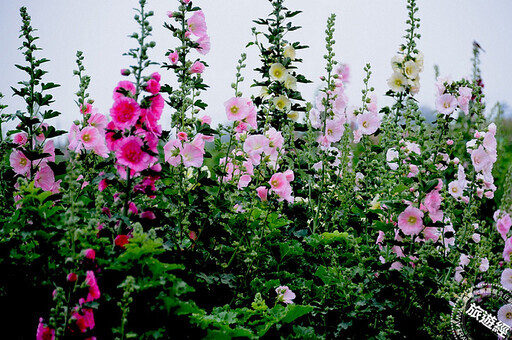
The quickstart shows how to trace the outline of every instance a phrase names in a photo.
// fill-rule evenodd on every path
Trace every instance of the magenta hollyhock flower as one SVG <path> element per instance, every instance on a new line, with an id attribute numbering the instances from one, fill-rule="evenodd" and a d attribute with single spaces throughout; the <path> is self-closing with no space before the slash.
<path id="1" fill-rule="evenodd" d="M 406 235 L 418 235 L 421 231 L 423 227 L 423 212 L 419 209 L 413 207 L 409 205 L 398 217 L 398 226 L 402 231 Z"/>
<path id="2" fill-rule="evenodd" d="M 170 62 L 174 65 L 178 62 L 179 58 L 179 56 L 177 52 L 176 51 L 171 53 L 170 53 L 168 57 Z"/>
<path id="3" fill-rule="evenodd" d="M 288 286 L 280 286 L 276 288 L 277 298 L 278 302 L 283 302 L 286 304 L 291 304 L 295 303 L 292 300 L 296 298 L 296 295 L 290 290 Z"/>
<path id="4" fill-rule="evenodd" d="M 136 92 L 136 88 L 134 84 L 130 81 L 120 81 L 117 86 L 114 90 L 113 97 L 114 100 L 117 100 L 118 98 L 125 97 L 125 95 L 119 92 L 118 91 L 122 89 L 127 92 L 132 96 L 134 96 Z"/>
<path id="5" fill-rule="evenodd" d="M 99 299 L 101 295 L 95 276 L 93 271 L 87 271 L 86 274 L 85 282 L 89 287 L 89 292 L 87 297 L 86 302 L 88 302 Z"/>
<path id="6" fill-rule="evenodd" d="M 196 49 L 200 54 L 205 55 L 209 53 L 211 49 L 211 45 L 209 36 L 206 33 L 195 42 L 199 45 Z"/>
<path id="7" fill-rule="evenodd" d="M 96 260 L 95 259 L 96 254 L 94 249 L 89 248 L 85 250 L 84 249 L 84 254 L 85 258 L 92 260 Z"/>
<path id="8" fill-rule="evenodd" d="M 152 220 L 156 219 L 156 216 L 153 211 L 148 210 L 146 211 L 145 211 L 140 214 L 140 218 L 143 219 L 147 219 Z"/>
<path id="9" fill-rule="evenodd" d="M 28 141 L 28 137 L 27 133 L 23 132 L 22 132 L 15 134 L 13 137 L 13 142 L 18 145 L 21 146 L 25 145 Z"/>
<path id="10" fill-rule="evenodd" d="M 436 101 L 436 110 L 441 113 L 447 115 L 451 115 L 449 114 L 453 113 L 457 106 L 457 100 L 453 95 L 447 94 L 443 94 L 438 97 Z"/>
<path id="11" fill-rule="evenodd" d="M 496 224 L 499 232 L 503 239 L 505 241 L 507 237 L 506 237 L 512 225 L 512 221 L 510 216 L 509 214 L 505 214 L 504 216 L 499 219 L 498 220 Z"/>
<path id="12" fill-rule="evenodd" d="M 129 76 L 131 72 L 129 69 L 121 69 L 120 72 L 122 76 Z"/>
<path id="13" fill-rule="evenodd" d="M 150 155 L 143 151 L 142 148 L 144 144 L 142 140 L 138 137 L 134 136 L 130 136 L 123 139 L 123 141 L 119 144 L 119 148 L 116 152 L 117 162 L 121 165 L 127 166 L 129 168 L 134 171 L 139 172 L 146 169 L 149 165 Z"/>
<path id="14" fill-rule="evenodd" d="M 111 117 L 117 129 L 130 128 L 135 125 L 140 115 L 140 108 L 135 99 L 128 97 L 119 97 L 114 103 L 110 111 Z"/>
<path id="15" fill-rule="evenodd" d="M 76 273 L 72 272 L 67 275 L 67 281 L 70 282 L 76 282 L 78 278 Z"/>
<path id="16" fill-rule="evenodd" d="M 199 61 L 195 61 L 189 69 L 189 73 L 193 74 L 196 73 L 198 74 L 203 73 L 204 69 L 205 69 L 205 65 L 201 62 Z"/>
<path id="17" fill-rule="evenodd" d="M 184 167 L 194 167 L 199 168 L 202 166 L 203 162 L 203 158 L 204 150 L 201 149 L 190 143 L 191 144 L 185 144 L 183 148 L 181 149 L 180 154 L 182 158 L 183 162 Z"/>
<path id="18" fill-rule="evenodd" d="M 187 20 L 188 30 L 193 34 L 199 37 L 205 36 L 207 32 L 207 28 L 203 11 L 199 10 L 199 11 L 194 12 L 194 14 Z"/>
<path id="19" fill-rule="evenodd" d="M 152 78 L 153 79 L 148 80 L 145 87 L 145 91 L 149 92 L 154 95 L 158 93 L 159 92 L 161 87 L 158 81 Z"/>
<path id="20" fill-rule="evenodd" d="M 40 318 L 39 321 L 38 328 L 37 326 L 36 340 L 54 340 L 55 338 L 55 330 L 50 328 L 49 326 L 45 326 L 43 318 Z"/>
<path id="21" fill-rule="evenodd" d="M 29 172 L 30 171 L 31 163 L 29 159 L 24 155 L 22 151 L 16 149 L 12 151 L 12 152 L 9 159 L 10 159 L 10 164 L 13 169 L 14 172 L 18 174 L 23 175 Z"/>

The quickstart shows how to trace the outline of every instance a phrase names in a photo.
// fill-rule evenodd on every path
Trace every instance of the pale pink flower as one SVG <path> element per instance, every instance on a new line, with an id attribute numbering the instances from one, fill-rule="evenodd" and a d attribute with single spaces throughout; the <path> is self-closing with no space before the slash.
<path id="1" fill-rule="evenodd" d="M 271 190 L 275 192 L 279 196 L 278 201 L 285 200 L 289 202 L 289 203 L 293 203 L 292 190 L 290 183 L 289 178 L 292 178 L 290 173 L 287 174 L 283 173 L 275 173 L 268 182 L 271 186 Z"/>
<path id="2" fill-rule="evenodd" d="M 165 158 L 163 159 L 169 163 L 174 166 L 178 166 L 181 162 L 181 159 L 180 152 L 182 148 L 182 142 L 178 140 L 172 140 L 165 144 L 164 149 L 164 154 Z"/>
<path id="3" fill-rule="evenodd" d="M 438 97 L 436 101 L 436 110 L 441 113 L 446 115 L 450 115 L 456 109 L 457 105 L 457 100 L 453 95 L 447 94 L 443 94 Z"/>
<path id="4" fill-rule="evenodd" d="M 461 254 L 459 260 L 459 265 L 462 267 L 469 265 L 470 261 L 470 257 L 469 256 L 465 254 Z"/>
<path id="5" fill-rule="evenodd" d="M 501 275 L 501 285 L 506 289 L 510 291 L 512 291 L 512 269 L 508 268 L 505 268 Z"/>
<path id="6" fill-rule="evenodd" d="M 247 175 L 242 175 L 239 180 L 238 185 L 237 184 L 238 189 L 241 189 L 247 187 L 251 181 L 251 176 L 246 174 Z"/>
<path id="7" fill-rule="evenodd" d="M 338 142 L 341 138 L 343 136 L 344 130 L 344 120 L 342 119 L 328 119 L 326 123 L 325 136 L 329 142 L 333 143 L 334 142 Z"/>
<path id="8" fill-rule="evenodd" d="M 206 124 L 211 125 L 212 119 L 209 115 L 203 115 L 203 116 L 199 118 L 199 120 L 201 123 L 202 124 Z"/>
<path id="9" fill-rule="evenodd" d="M 424 204 L 428 212 L 431 219 L 433 223 L 440 221 L 442 221 L 443 217 L 443 213 L 440 209 L 441 203 L 443 199 L 439 192 L 440 191 L 434 190 L 430 192 L 425 196 Z"/>
<path id="10" fill-rule="evenodd" d="M 22 151 L 16 149 L 15 148 L 10 155 L 10 164 L 13 169 L 14 172 L 18 174 L 23 175 L 27 174 L 30 170 L 31 165 L 31 161 L 26 157 Z"/>
<path id="11" fill-rule="evenodd" d="M 499 219 L 498 220 L 496 224 L 499 232 L 503 239 L 505 241 L 507 237 L 506 237 L 512 225 L 512 221 L 510 216 L 509 214 L 505 214 L 504 216 Z"/>
<path id="12" fill-rule="evenodd" d="M 446 141 L 447 145 L 451 145 L 450 146 L 454 144 L 454 141 L 451 139 L 449 139 Z"/>
<path id="13" fill-rule="evenodd" d="M 396 261 L 392 263 L 390 267 L 390 270 L 395 270 L 399 271 L 403 268 L 403 264 L 397 261 Z"/>
<path id="14" fill-rule="evenodd" d="M 203 158 L 204 150 L 201 149 L 192 144 L 191 144 L 186 143 L 180 153 L 181 157 L 182 155 L 183 165 L 186 167 L 194 167 L 199 168 L 202 166 L 203 162 Z"/>
<path id="15" fill-rule="evenodd" d="M 423 227 L 423 212 L 420 210 L 409 205 L 398 217 L 398 226 L 402 231 L 406 235 L 416 235 L 420 233 Z"/>
<path id="16" fill-rule="evenodd" d="M 376 244 L 380 244 L 384 241 L 385 237 L 385 235 L 383 231 L 381 230 L 378 231 L 378 236 L 376 242 Z"/>
<path id="17" fill-rule="evenodd" d="M 280 286 L 276 288 L 277 298 L 278 302 L 283 302 L 286 304 L 291 304 L 295 303 L 292 300 L 296 298 L 296 295 L 287 287 L 289 286 Z"/>
<path id="18" fill-rule="evenodd" d="M 266 188 L 267 187 L 261 186 L 256 189 L 258 197 L 259 197 L 262 202 L 266 202 L 267 200 L 268 193 L 268 189 Z"/>
<path id="19" fill-rule="evenodd" d="M 388 149 L 386 153 L 386 160 L 389 167 L 393 170 L 397 170 L 398 168 L 398 163 L 395 162 L 391 162 L 399 158 L 399 154 L 398 151 L 393 148 L 389 149 Z"/>
<path id="20" fill-rule="evenodd" d="M 275 128 L 271 127 L 270 129 L 265 132 L 265 134 L 269 139 L 269 147 L 274 148 L 281 148 L 283 147 L 284 139 L 280 131 L 277 131 Z"/>
<path id="21" fill-rule="evenodd" d="M 321 127 L 321 123 L 322 123 L 320 116 L 320 111 L 315 108 L 314 108 L 310 110 L 309 115 L 309 119 L 312 127 L 318 129 Z"/>
<path id="22" fill-rule="evenodd" d="M 506 262 L 510 262 L 510 255 L 512 252 L 512 237 L 510 238 L 509 238 L 505 241 L 505 245 L 503 253 L 503 257 L 505 261 Z"/>
<path id="23" fill-rule="evenodd" d="M 135 125 L 140 115 L 140 108 L 136 101 L 132 98 L 128 97 L 119 97 L 114 103 L 110 111 L 111 117 L 117 129 L 130 128 Z"/>
<path id="24" fill-rule="evenodd" d="M 261 155 L 265 150 L 269 148 L 270 141 L 266 136 L 262 135 L 250 135 L 245 141 L 243 146 L 243 150 L 248 154 L 251 161 L 254 165 L 258 165 L 260 163 Z"/>
<path id="25" fill-rule="evenodd" d="M 472 163 L 474 167 L 476 172 L 479 172 L 490 166 L 493 163 L 492 159 L 489 155 L 484 149 L 482 145 L 480 145 L 477 149 L 472 151 L 471 155 Z"/>
<path id="26" fill-rule="evenodd" d="M 486 272 L 489 268 L 489 262 L 487 258 L 483 258 L 480 263 L 479 268 L 480 272 Z"/>
<path id="27" fill-rule="evenodd" d="M 80 132 L 80 130 L 78 126 L 74 124 L 72 124 L 70 130 L 68 134 L 68 143 L 69 141 L 68 149 L 71 150 L 76 151 L 79 146 L 79 141 L 78 136 Z"/>
<path id="28" fill-rule="evenodd" d="M 455 273 L 454 278 L 456 282 L 461 282 L 463 279 L 462 272 L 463 274 L 464 270 L 462 267 L 458 266 L 455 269 Z"/>
<path id="29" fill-rule="evenodd" d="M 196 49 L 200 54 L 205 55 L 209 53 L 211 48 L 211 45 L 209 36 L 206 33 L 195 42 L 199 45 Z"/>
<path id="30" fill-rule="evenodd" d="M 338 79 L 343 83 L 348 83 L 349 81 L 350 73 L 350 69 L 348 64 L 339 64 L 335 71 L 338 76 Z"/>
<path id="31" fill-rule="evenodd" d="M 243 123 L 244 122 L 248 124 L 254 128 L 257 129 L 257 113 L 256 108 L 252 102 L 253 101 L 248 100 L 247 103 L 249 109 L 247 117 L 243 119 Z"/>
<path id="32" fill-rule="evenodd" d="M 92 113 L 88 120 L 88 124 L 98 129 L 99 132 L 103 135 L 104 135 L 104 130 L 108 124 L 108 120 L 106 116 L 100 113 L 94 113 L 93 115 Z"/>
<path id="33" fill-rule="evenodd" d="M 121 143 L 119 144 L 119 148 L 116 152 L 117 161 L 121 165 L 127 166 L 130 169 L 137 172 L 144 170 L 148 167 L 150 160 L 150 155 L 142 150 L 144 144 L 142 140 L 138 137 L 134 136 L 130 136 L 123 139 Z"/>
<path id="34" fill-rule="evenodd" d="M 356 117 L 356 122 L 358 126 L 358 131 L 363 135 L 370 135 L 376 132 L 379 127 L 380 127 L 381 123 L 381 119 L 379 115 L 370 112 L 366 112 L 366 113 L 361 114 Z"/>
<path id="35" fill-rule="evenodd" d="M 86 150 L 90 150 L 94 148 L 97 144 L 101 142 L 101 137 L 99 131 L 95 127 L 89 126 L 90 127 L 86 127 L 80 131 L 79 138 L 80 141 Z"/>
<path id="36" fill-rule="evenodd" d="M 21 146 L 25 145 L 28 141 L 28 138 L 27 133 L 23 132 L 22 132 L 15 134 L 13 137 L 13 142 L 18 145 Z"/>
<path id="37" fill-rule="evenodd" d="M 440 234 L 439 229 L 436 227 L 425 227 L 423 231 L 423 234 L 425 241 L 430 240 L 431 240 L 435 243 L 439 240 Z"/>
<path id="38" fill-rule="evenodd" d="M 499 308 L 497 315 L 498 315 L 498 320 L 510 327 L 512 327 L 512 304 L 506 304 Z"/>
<path id="39" fill-rule="evenodd" d="M 37 171 L 35 176 L 34 179 L 34 186 L 40 188 L 45 191 L 53 191 L 55 184 L 55 179 L 53 171 L 49 166 L 45 165 L 44 165 Z"/>
<path id="40" fill-rule="evenodd" d="M 472 235 L 472 239 L 475 243 L 479 243 L 481 239 L 481 235 L 477 233 L 475 233 Z"/>
<path id="41" fill-rule="evenodd" d="M 285 177 L 288 182 L 290 182 L 294 180 L 294 172 L 291 170 L 286 170 L 284 173 Z"/>
<path id="42" fill-rule="evenodd" d="M 195 12 L 194 13 L 187 21 L 188 29 L 192 34 L 193 34 L 199 37 L 206 35 L 207 31 L 207 27 L 206 25 L 204 13 L 200 10 Z"/>
<path id="43" fill-rule="evenodd" d="M 449 183 L 448 188 L 449 193 L 455 198 L 460 198 L 463 194 L 463 192 L 464 188 L 460 186 L 460 182 L 458 181 L 453 181 Z"/>
<path id="44" fill-rule="evenodd" d="M 409 164 L 409 171 L 410 171 L 407 177 L 412 178 L 410 177 L 414 177 L 419 174 L 419 169 L 417 165 L 411 164 Z"/>
<path id="45" fill-rule="evenodd" d="M 203 73 L 204 69 L 205 69 L 205 65 L 201 62 L 199 61 L 197 61 L 193 63 L 189 70 L 189 73 L 193 74 L 196 73 L 198 74 Z"/>
<path id="46" fill-rule="evenodd" d="M 459 95 L 458 99 L 457 97 L 458 104 L 461 109 L 465 114 L 469 114 L 469 101 L 471 100 L 472 94 L 472 89 L 468 87 L 460 87 L 458 91 Z"/>
<path id="47" fill-rule="evenodd" d="M 170 62 L 174 65 L 178 62 L 179 56 L 177 52 L 176 51 L 171 53 L 170 53 L 168 57 Z"/>
<path id="48" fill-rule="evenodd" d="M 233 97 L 224 103 L 228 120 L 235 121 L 240 121 L 247 117 L 249 113 L 248 100 L 243 98 L 237 97 Z"/>

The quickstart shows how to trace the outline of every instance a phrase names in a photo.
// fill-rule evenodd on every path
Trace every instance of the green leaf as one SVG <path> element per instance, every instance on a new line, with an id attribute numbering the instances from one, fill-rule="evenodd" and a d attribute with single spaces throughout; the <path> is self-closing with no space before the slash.
<path id="1" fill-rule="evenodd" d="M 313 310 L 313 306 L 305 306 L 301 305 L 289 304 L 287 307 L 287 311 L 286 315 L 282 320 L 282 322 L 287 323 L 289 323 L 295 320 L 300 317 L 309 313 Z"/>

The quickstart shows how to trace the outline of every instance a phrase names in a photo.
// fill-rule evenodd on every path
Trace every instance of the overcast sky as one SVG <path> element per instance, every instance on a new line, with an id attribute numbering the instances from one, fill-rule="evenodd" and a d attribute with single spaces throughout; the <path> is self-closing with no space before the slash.
<path id="1" fill-rule="evenodd" d="M 119 73 L 120 69 L 129 66 L 132 60 L 121 55 L 136 44 L 126 36 L 137 30 L 132 7 L 138 7 L 137 0 L 19 0 L 15 1 L 1 0 L 0 23 L 0 42 L 2 49 L 0 56 L 0 90 L 6 97 L 2 103 L 10 105 L 6 113 L 25 109 L 23 103 L 12 97 L 10 86 L 15 86 L 17 81 L 26 80 L 26 74 L 14 67 L 14 63 L 25 64 L 19 50 L 22 41 L 18 38 L 21 21 L 18 7 L 26 6 L 39 36 L 38 46 L 44 49 L 36 55 L 52 60 L 42 66 L 49 72 L 43 80 L 59 83 L 62 87 L 51 91 L 56 101 L 53 108 L 64 113 L 53 124 L 68 131 L 71 122 L 80 116 L 75 103 L 78 79 L 72 76 L 77 49 L 84 51 L 86 72 L 93 78 L 89 92 L 100 112 L 107 114 L 112 104 L 112 91 L 117 82 L 124 79 Z M 315 90 L 320 85 L 319 76 L 324 75 L 325 31 L 326 21 L 331 12 L 337 14 L 335 51 L 339 61 L 350 64 L 351 76 L 348 92 L 351 104 L 357 105 L 360 99 L 364 65 L 371 62 L 373 73 L 371 82 L 379 96 L 387 91 L 386 79 L 391 75 L 390 60 L 402 42 L 407 16 L 405 0 L 288 0 L 284 2 L 288 9 L 305 11 L 293 20 L 304 28 L 285 37 L 290 41 L 299 41 L 312 48 L 297 53 L 304 61 L 299 71 L 315 83 L 299 87 L 307 101 L 312 101 Z M 442 75 L 451 75 L 455 80 L 471 74 L 472 40 L 478 41 L 486 52 L 481 54 L 483 75 L 488 106 L 492 106 L 497 101 L 509 103 L 512 92 L 508 81 L 512 75 L 512 19 L 512 1 L 508 0 L 430 0 L 419 1 L 422 37 L 417 47 L 425 53 L 425 70 L 421 76 L 421 89 L 417 97 L 421 105 L 433 107 L 434 97 L 434 64 L 438 64 Z M 230 85 L 234 78 L 236 62 L 242 52 L 248 53 L 248 66 L 245 72 L 244 97 L 256 94 L 258 90 L 249 88 L 254 68 L 258 66 L 258 50 L 254 47 L 244 48 L 251 38 L 252 19 L 266 17 L 272 8 L 267 0 L 192 0 L 205 12 L 212 48 L 211 53 L 203 59 L 211 66 L 204 72 L 205 82 L 212 87 L 202 96 L 209 105 L 207 111 L 216 123 L 225 121 L 223 102 L 234 95 Z M 178 1 L 148 0 L 149 8 L 156 11 L 150 22 L 154 28 L 153 37 L 158 46 L 149 53 L 153 61 L 164 62 L 166 50 L 179 44 L 162 25 L 167 18 L 166 11 L 177 9 Z M 161 69 L 163 82 L 173 83 L 173 73 Z M 170 108 L 166 108 L 162 120 L 165 130 L 169 127 Z M 380 104 L 387 103 L 385 98 L 380 98 Z"/>

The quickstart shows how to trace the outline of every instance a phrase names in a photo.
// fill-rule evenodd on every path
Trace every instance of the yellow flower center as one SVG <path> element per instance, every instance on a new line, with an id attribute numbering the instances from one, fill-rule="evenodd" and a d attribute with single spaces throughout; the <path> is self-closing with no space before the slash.
<path id="1" fill-rule="evenodd" d="M 276 179 L 272 181 L 271 182 L 272 186 L 276 187 L 276 185 L 277 187 L 279 183 L 277 179 Z"/>
<path id="2" fill-rule="evenodd" d="M 408 221 L 409 224 L 415 224 L 417 219 L 415 218 L 417 217 L 411 216 L 410 216 L 407 221 Z"/>
<path id="3" fill-rule="evenodd" d="M 454 186 L 452 189 L 452 192 L 457 193 L 458 192 L 458 188 Z"/>
<path id="4" fill-rule="evenodd" d="M 364 128 L 368 128 L 369 125 L 368 121 L 364 121 L 362 124 L 362 125 Z"/>
<path id="5" fill-rule="evenodd" d="M 90 135 L 86 134 L 84 134 L 82 138 L 84 142 L 89 142 L 90 140 Z"/>
<path id="6" fill-rule="evenodd" d="M 236 106 L 232 106 L 230 110 L 232 114 L 237 114 L 239 110 L 240 109 Z"/>
<path id="7" fill-rule="evenodd" d="M 443 105 L 443 107 L 447 109 L 448 107 L 449 109 L 450 105 L 448 102 L 444 102 Z"/>
<path id="8" fill-rule="evenodd" d="M 332 129 L 328 129 L 327 132 L 328 135 L 332 135 L 333 134 L 333 130 Z"/>
<path id="9" fill-rule="evenodd" d="M 512 319 L 512 311 L 511 313 L 510 311 L 506 313 L 506 318 L 508 319 Z"/>
<path id="10" fill-rule="evenodd" d="M 22 166 L 26 166 L 27 164 L 27 160 L 26 158 L 22 158 L 19 162 L 20 165 Z"/>
<path id="11" fill-rule="evenodd" d="M 282 72 L 278 69 L 277 68 L 274 72 L 274 77 L 276 78 L 280 78 L 282 76 Z"/>
<path id="12" fill-rule="evenodd" d="M 395 85 L 398 86 L 402 86 L 402 83 L 401 79 L 396 79 L 395 81 Z"/>

